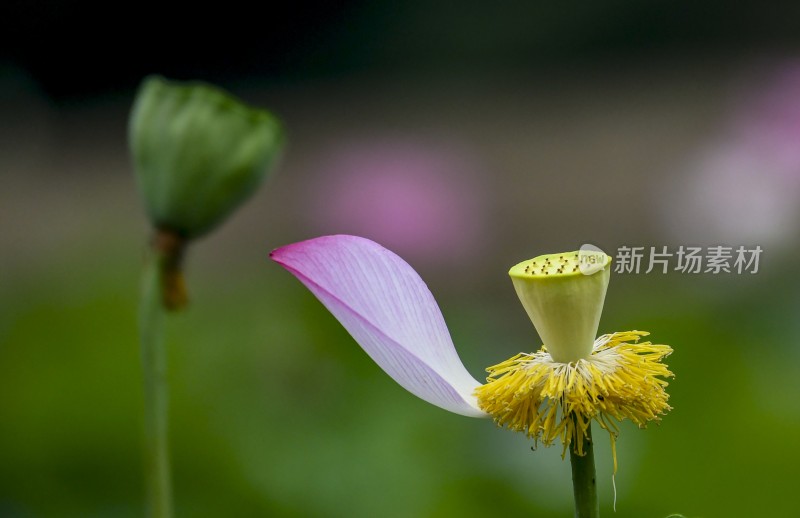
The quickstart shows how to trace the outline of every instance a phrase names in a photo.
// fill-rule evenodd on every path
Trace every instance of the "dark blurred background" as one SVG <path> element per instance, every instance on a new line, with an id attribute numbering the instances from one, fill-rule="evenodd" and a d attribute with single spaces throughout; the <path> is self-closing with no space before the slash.
<path id="1" fill-rule="evenodd" d="M 290 142 L 277 173 L 231 221 L 192 248 L 187 266 L 192 306 L 169 324 L 173 463 L 178 516 L 571 516 L 570 470 L 556 448 L 531 451 L 530 441 L 485 422 L 448 414 L 405 393 L 374 365 L 316 300 L 266 256 L 276 246 L 328 233 L 352 233 L 375 239 L 410 261 L 438 299 L 465 366 L 480 380 L 485 367 L 540 344 L 505 275 L 511 265 L 533 256 L 594 243 L 613 255 L 622 246 L 762 246 L 758 274 L 643 273 L 613 275 L 600 332 L 645 328 L 656 341 L 673 345 L 672 413 L 643 432 L 626 425 L 618 442 L 617 513 L 612 515 L 611 449 L 598 431 L 598 480 L 604 514 L 623 517 L 791 516 L 800 454 L 800 290 L 794 271 L 800 238 L 800 4 L 753 2 L 508 2 L 497 8 L 473 2 L 286 2 L 279 4 L 89 4 L 58 2 L 6 2 L 0 13 L 0 516 L 141 516 L 143 509 L 141 463 L 141 399 L 136 310 L 141 259 L 148 232 L 126 150 L 127 116 L 137 85 L 146 74 L 211 81 L 283 118 Z"/>
<path id="2" fill-rule="evenodd" d="M 665 59 L 751 57 L 762 51 L 789 51 L 800 41 L 797 29 L 800 6 L 793 2 L 774 2 L 768 7 L 757 1 L 728 2 L 708 0 L 689 2 L 637 2 L 633 0 L 616 0 L 602 3 L 572 2 L 561 4 L 512 0 L 489 10 L 481 1 L 443 2 L 369 2 L 352 0 L 340 2 L 308 1 L 267 3 L 256 6 L 241 1 L 205 7 L 196 4 L 146 1 L 101 8 L 92 2 L 14 1 L 4 3 L 3 58 L 28 73 L 49 97 L 60 100 L 112 94 L 132 89 L 144 75 L 156 72 L 175 78 L 195 79 L 199 77 L 222 84 L 237 81 L 307 81 L 356 74 L 423 77 L 462 74 L 475 78 L 487 74 L 535 78 L 545 69 L 562 69 L 602 61 L 642 63 Z"/>

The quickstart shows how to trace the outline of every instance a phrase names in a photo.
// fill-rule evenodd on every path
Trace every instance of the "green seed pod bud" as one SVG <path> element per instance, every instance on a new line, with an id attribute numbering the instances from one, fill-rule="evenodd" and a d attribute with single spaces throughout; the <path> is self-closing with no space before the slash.
<path id="1" fill-rule="evenodd" d="M 247 106 L 223 91 L 204 83 L 175 83 L 159 77 L 148 77 L 138 91 L 129 122 L 129 142 L 139 186 L 151 221 L 155 227 L 175 233 L 187 239 L 195 238 L 210 231 L 241 203 L 254 192 L 278 156 L 284 140 L 281 126 L 278 120 L 268 112 Z"/>
<path id="2" fill-rule="evenodd" d="M 610 274 L 611 257 L 601 252 L 590 249 L 567 253 L 544 255 L 516 264 L 509 272 L 517 294 L 549 353 L 555 361 L 563 363 L 573 362 L 590 356 L 596 336 Z"/>

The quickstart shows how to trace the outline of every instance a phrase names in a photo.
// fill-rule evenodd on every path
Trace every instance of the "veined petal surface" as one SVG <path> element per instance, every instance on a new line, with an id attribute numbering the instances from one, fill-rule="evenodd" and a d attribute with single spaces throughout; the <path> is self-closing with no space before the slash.
<path id="1" fill-rule="evenodd" d="M 413 269 L 396 254 L 367 239 L 349 235 L 334 235 L 321 237 L 279 248 L 271 253 L 270 257 L 296 276 L 342 324 L 371 358 L 400 385 L 427 402 L 458 414 L 476 417 L 487 416 L 478 407 L 473 391 L 480 385 L 466 370 L 458 356 L 440 310 L 427 286 Z"/>

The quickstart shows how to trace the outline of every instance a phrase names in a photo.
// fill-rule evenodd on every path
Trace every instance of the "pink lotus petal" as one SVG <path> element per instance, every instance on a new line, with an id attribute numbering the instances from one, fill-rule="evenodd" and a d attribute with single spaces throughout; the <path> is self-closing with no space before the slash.
<path id="1" fill-rule="evenodd" d="M 425 401 L 455 413 L 475 417 L 486 416 L 477 406 L 473 391 L 479 384 L 466 370 L 458 357 L 441 313 L 430 291 L 416 272 L 398 256 L 370 240 L 353 236 L 337 235 L 317 238 L 276 249 L 269 256 L 296 276 L 333 314 L 374 361 L 402 386 Z"/>

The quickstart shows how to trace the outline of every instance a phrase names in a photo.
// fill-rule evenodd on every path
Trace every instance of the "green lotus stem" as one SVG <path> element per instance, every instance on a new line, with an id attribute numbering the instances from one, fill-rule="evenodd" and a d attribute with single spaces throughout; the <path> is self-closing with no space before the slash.
<path id="1" fill-rule="evenodd" d="M 575 453 L 574 446 L 569 448 L 570 452 L 570 461 L 572 470 L 573 490 L 575 505 L 575 518 L 599 518 L 599 504 L 597 494 L 595 466 L 593 450 L 593 442 L 591 436 L 591 424 L 585 434 L 583 449 L 585 454 L 581 456 Z"/>
<path id="2" fill-rule="evenodd" d="M 162 299 L 161 265 L 160 254 L 152 248 L 146 255 L 143 277 L 140 305 L 139 323 L 144 390 L 145 474 L 145 479 L 147 494 L 147 515 L 153 518 L 170 518 L 172 514 L 172 505 L 168 437 L 168 389 L 166 375 L 166 354 L 164 346 L 164 317 L 165 310 Z"/>

